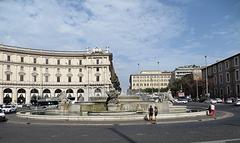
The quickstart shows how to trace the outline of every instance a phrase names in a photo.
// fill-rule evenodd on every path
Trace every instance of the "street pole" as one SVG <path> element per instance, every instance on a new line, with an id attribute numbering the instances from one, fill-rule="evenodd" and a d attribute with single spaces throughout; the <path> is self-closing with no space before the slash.
<path id="1" fill-rule="evenodd" d="M 140 94 L 140 63 L 138 63 L 138 75 L 139 73 L 138 80 L 138 94 Z"/>
<path id="2" fill-rule="evenodd" d="M 205 56 L 205 63 L 206 69 L 205 73 L 206 81 L 206 96 L 208 97 L 209 96 L 208 93 L 208 77 L 207 64 L 207 56 Z"/>
<path id="3" fill-rule="evenodd" d="M 198 75 L 196 78 L 196 99 L 198 102 L 199 97 L 198 99 Z"/>
<path id="4" fill-rule="evenodd" d="M 158 66 L 159 73 L 158 76 L 158 97 L 160 93 L 160 69 L 159 64 L 160 62 L 159 61 L 157 62 Z"/>

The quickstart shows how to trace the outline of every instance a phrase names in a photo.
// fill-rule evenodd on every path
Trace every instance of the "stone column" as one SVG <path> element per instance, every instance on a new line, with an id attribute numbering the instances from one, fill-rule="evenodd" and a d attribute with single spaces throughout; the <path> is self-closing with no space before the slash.
<path id="1" fill-rule="evenodd" d="M 0 91 L 0 104 L 3 104 L 3 100 L 4 96 L 3 92 L 3 88 L 1 86 Z"/>
<path id="2" fill-rule="evenodd" d="M 24 89 L 26 90 L 26 100 L 25 104 L 30 104 L 31 97 L 30 94 L 30 89 L 28 88 Z"/>
<path id="3" fill-rule="evenodd" d="M 75 100 L 73 101 L 77 102 L 77 90 L 79 89 L 73 89 L 73 95 L 75 98 Z"/>
<path id="4" fill-rule="evenodd" d="M 17 104 L 17 88 L 15 87 L 16 88 L 12 88 L 12 102 L 15 104 Z"/>

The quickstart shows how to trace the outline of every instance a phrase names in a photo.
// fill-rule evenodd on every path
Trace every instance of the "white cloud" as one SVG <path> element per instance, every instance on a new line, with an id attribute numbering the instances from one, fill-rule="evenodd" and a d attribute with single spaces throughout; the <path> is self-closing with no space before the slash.
<path id="1" fill-rule="evenodd" d="M 174 58 L 180 51 L 168 47 L 170 41 L 180 36 L 186 30 L 185 21 L 181 9 L 172 6 L 166 5 L 156 0 L 111 0 L 113 1 L 105 0 L 69 1 L 59 0 L 39 0 L 27 1 L 0 1 L 0 42 L 7 44 L 34 48 L 38 48 L 66 50 L 84 50 L 88 47 L 101 47 L 110 46 L 110 50 L 113 52 L 116 71 L 120 78 L 122 86 L 125 90 L 128 86 L 128 78 L 130 74 L 137 71 L 137 63 L 141 63 L 142 68 L 157 68 L 156 62 L 160 60 L 161 70 L 170 69 L 170 65 L 176 65 L 167 62 L 169 58 Z M 173 59 L 171 62 L 175 62 Z M 179 64 L 181 63 L 176 60 Z"/>

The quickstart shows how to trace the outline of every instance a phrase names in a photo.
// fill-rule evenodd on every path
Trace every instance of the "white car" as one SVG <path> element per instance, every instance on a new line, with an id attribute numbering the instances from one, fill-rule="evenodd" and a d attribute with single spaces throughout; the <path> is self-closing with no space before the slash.
<path id="1" fill-rule="evenodd" d="M 5 113 L 9 113 L 16 112 L 16 107 L 13 105 L 5 105 L 2 107 L 2 111 Z"/>
<path id="2" fill-rule="evenodd" d="M 184 98 L 177 98 L 179 99 L 175 99 L 174 102 L 176 103 L 180 103 L 184 104 L 188 103 L 188 100 Z"/>
<path id="3" fill-rule="evenodd" d="M 239 106 L 240 106 L 240 99 L 237 99 L 235 103 L 234 104 L 234 105 Z"/>
<path id="4" fill-rule="evenodd" d="M 215 99 L 208 99 L 203 102 L 207 103 L 216 104 L 217 102 L 217 100 Z"/>
<path id="5" fill-rule="evenodd" d="M 5 114 L 0 107 L 0 121 L 5 121 L 6 119 Z"/>
<path id="6" fill-rule="evenodd" d="M 219 103 L 223 103 L 223 100 L 220 98 L 216 98 L 218 104 Z"/>
<path id="7" fill-rule="evenodd" d="M 229 98 L 227 99 L 226 99 L 225 103 L 230 104 L 234 103 L 233 102 L 233 100 Z"/>

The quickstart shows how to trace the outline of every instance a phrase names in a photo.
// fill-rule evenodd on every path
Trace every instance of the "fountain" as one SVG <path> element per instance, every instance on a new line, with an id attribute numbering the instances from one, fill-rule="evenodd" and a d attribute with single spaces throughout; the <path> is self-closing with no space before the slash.
<path id="1" fill-rule="evenodd" d="M 164 114 L 165 115 L 179 113 L 183 113 L 185 117 L 191 114 L 186 114 L 187 110 L 186 111 L 186 106 L 173 106 L 171 100 L 173 100 L 172 96 L 170 91 L 161 94 L 156 98 L 152 96 L 148 97 L 148 99 L 142 98 L 144 96 L 120 96 L 120 92 L 112 88 L 107 92 L 105 93 L 109 96 L 94 96 L 89 98 L 92 102 L 79 102 L 72 104 L 70 100 L 67 98 L 66 93 L 62 92 L 58 98 L 59 102 L 60 101 L 57 109 L 50 109 L 46 108 L 43 112 L 36 111 L 32 111 L 27 114 L 23 114 L 19 113 L 18 116 L 21 117 L 34 118 L 47 120 L 46 119 L 54 120 L 58 119 L 71 120 L 90 121 L 92 120 L 96 121 L 117 120 L 143 120 L 144 116 L 148 114 L 148 109 L 150 105 L 158 107 L 159 114 L 163 114 L 160 117 Z M 201 115 L 206 113 L 204 111 Z"/>

